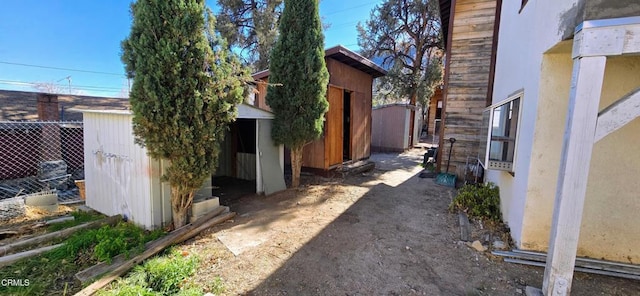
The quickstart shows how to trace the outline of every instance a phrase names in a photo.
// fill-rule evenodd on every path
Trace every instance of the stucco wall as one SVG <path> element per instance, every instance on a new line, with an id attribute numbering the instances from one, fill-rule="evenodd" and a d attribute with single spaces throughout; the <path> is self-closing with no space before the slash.
<path id="1" fill-rule="evenodd" d="M 517 244 L 521 242 L 528 180 L 530 175 L 530 165 L 539 94 L 538 89 L 541 77 L 542 55 L 561 41 L 562 31 L 558 29 L 564 12 L 571 9 L 575 1 L 564 0 L 558 1 L 530 1 L 519 14 L 521 1 L 503 1 L 496 65 L 492 103 L 498 103 L 518 91 L 523 90 L 524 94 L 521 102 L 522 110 L 518 132 L 517 154 L 514 163 L 515 173 L 512 175 L 506 172 L 489 170 L 486 173 L 486 180 L 495 183 L 500 187 L 501 205 L 504 220 L 510 227 L 513 239 Z"/>
<path id="2" fill-rule="evenodd" d="M 637 151 L 640 145 L 640 121 L 636 120 L 628 125 L 599 141 L 594 147 L 591 164 L 578 251 L 577 255 L 618 261 L 640 263 L 640 250 L 636 247 L 640 237 L 640 216 L 636 214 L 640 211 L 640 183 L 636 181 L 640 171 L 640 155 Z M 562 133 L 566 115 L 572 63 L 570 59 L 570 53 L 564 54 L 549 54 L 545 56 L 542 74 L 547 83 L 541 83 L 539 112 L 534 143 L 534 161 L 531 165 L 532 176 L 528 189 L 522 241 L 522 248 L 543 251 L 547 249 L 562 145 Z M 630 91 L 640 86 L 640 57 L 614 57 L 607 60 L 602 95 L 599 108 L 603 109 Z"/>
<path id="3" fill-rule="evenodd" d="M 523 219 L 523 232 L 519 248 L 542 251 L 547 249 L 555 196 L 566 117 L 567 112 L 573 62 L 571 58 L 571 47 L 572 43 L 570 40 L 562 43 L 545 55 L 542 62 L 540 86 L 534 136 L 532 143 L 532 160 L 529 171 L 531 176 L 526 193 L 526 201 Z"/>
<path id="4" fill-rule="evenodd" d="M 565 24 L 570 11 L 576 7 L 578 1 L 530 1 L 519 15 L 520 4 L 513 1 L 503 1 L 493 102 L 497 103 L 516 91 L 524 90 L 522 117 L 520 125 L 514 176 L 498 171 L 487 171 L 485 180 L 497 183 L 500 187 L 503 217 L 510 227 L 517 247 L 542 251 L 547 250 L 568 101 L 572 67 L 571 52 L 571 40 L 562 42 Z M 640 217 L 636 214 L 639 210 L 640 183 L 636 180 L 640 172 L 640 154 L 636 152 L 640 146 L 640 124 L 637 120 L 630 125 L 600 141 L 594 148 L 582 226 L 578 255 L 612 260 L 639 263 L 640 251 L 636 246 L 640 235 Z M 640 84 L 640 57 L 610 58 L 607 64 L 600 110 Z"/>

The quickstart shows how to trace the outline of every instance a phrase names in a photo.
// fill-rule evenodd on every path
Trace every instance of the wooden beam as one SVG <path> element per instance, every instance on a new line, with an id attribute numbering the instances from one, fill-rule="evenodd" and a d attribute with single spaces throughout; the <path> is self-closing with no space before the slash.
<path id="1" fill-rule="evenodd" d="M 155 241 L 150 244 L 149 248 L 142 253 L 134 257 L 118 266 L 99 280 L 86 287 L 82 290 L 75 294 L 80 296 L 87 295 L 92 295 L 99 290 L 117 278 L 127 273 L 132 268 L 171 245 L 180 243 L 195 236 L 204 230 L 215 225 L 223 222 L 234 217 L 236 213 L 232 212 L 213 217 L 213 212 L 200 218 L 191 224 L 188 224 Z"/>
<path id="2" fill-rule="evenodd" d="M 9 265 L 14 262 L 24 258 L 29 258 L 35 256 L 62 246 L 64 244 L 60 243 L 62 244 L 51 245 L 53 246 L 48 246 L 36 249 L 23 252 L 5 256 L 1 257 L 0 258 L 0 267 L 3 267 Z"/>
<path id="3" fill-rule="evenodd" d="M 555 201 L 548 256 L 545 271 L 543 285 L 543 291 L 545 295 L 569 295 L 572 281 L 587 185 L 597 119 L 598 109 L 604 76 L 606 56 L 575 58 L 574 62 L 568 111 Z"/>
<path id="4" fill-rule="evenodd" d="M 63 239 L 68 237 L 80 230 L 87 229 L 92 229 L 99 228 L 105 225 L 113 225 L 122 220 L 122 215 L 117 215 L 109 217 L 103 219 L 75 226 L 58 231 L 14 242 L 0 247 L 0 254 L 5 255 L 10 252 L 25 248 L 31 246 L 49 242 L 50 241 L 56 239 Z"/>
<path id="5" fill-rule="evenodd" d="M 619 129 L 636 118 L 640 117 L 640 88 L 638 88 L 617 101 L 599 113 L 594 141 L 597 142 L 611 133 Z"/>
<path id="6" fill-rule="evenodd" d="M 633 18 L 624 18 L 603 20 L 589 21 L 584 23 L 580 33 L 576 33 L 573 44 L 573 58 L 579 57 L 600 56 L 608 56 L 634 54 L 640 53 L 640 23 L 629 23 L 633 21 L 637 21 L 637 17 Z"/>

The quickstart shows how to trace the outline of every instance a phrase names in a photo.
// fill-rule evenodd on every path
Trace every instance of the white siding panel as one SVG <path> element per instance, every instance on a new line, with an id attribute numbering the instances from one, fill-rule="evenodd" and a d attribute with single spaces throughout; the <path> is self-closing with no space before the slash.
<path id="1" fill-rule="evenodd" d="M 237 178 L 247 180 L 256 180 L 256 155 L 247 153 L 237 153 Z"/>
<path id="2" fill-rule="evenodd" d="M 232 161 L 232 140 L 230 131 L 227 130 L 225 133 L 225 138 L 223 142 L 220 147 L 220 153 L 218 159 L 218 165 L 217 169 L 215 173 L 216 176 L 229 176 L 234 177 L 232 169 L 233 168 Z"/>
<path id="3" fill-rule="evenodd" d="M 145 149 L 134 143 L 131 119 L 131 114 L 122 114 L 94 113 L 88 112 L 84 115 L 85 127 L 84 131 L 85 139 L 85 173 L 87 196 L 86 205 L 107 215 L 121 214 L 139 225 L 149 228 L 157 227 L 167 220 L 164 214 L 161 194 L 159 181 L 160 173 L 159 166 L 147 156 Z"/>

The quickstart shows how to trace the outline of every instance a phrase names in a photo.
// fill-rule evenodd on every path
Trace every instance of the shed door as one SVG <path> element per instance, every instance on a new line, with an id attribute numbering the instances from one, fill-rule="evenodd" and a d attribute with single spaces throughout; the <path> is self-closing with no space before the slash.
<path id="1" fill-rule="evenodd" d="M 326 120 L 325 145 L 326 167 L 342 163 L 343 159 L 343 90 L 340 88 L 329 86 L 328 91 L 328 95 L 329 109 L 325 116 Z"/>
<path id="2" fill-rule="evenodd" d="M 256 120 L 258 127 L 258 155 L 260 163 L 260 173 L 262 180 L 263 187 L 265 195 L 269 195 L 276 192 L 281 191 L 286 189 L 283 170 L 280 164 L 280 148 L 274 144 L 271 138 L 271 120 Z"/>

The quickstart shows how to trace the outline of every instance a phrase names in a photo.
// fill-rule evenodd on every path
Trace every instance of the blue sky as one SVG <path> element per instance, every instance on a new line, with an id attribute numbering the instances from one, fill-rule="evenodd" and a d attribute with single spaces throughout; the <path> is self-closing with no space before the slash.
<path id="1" fill-rule="evenodd" d="M 118 96 L 127 85 L 127 81 L 124 76 L 124 68 L 120 60 L 120 42 L 128 35 L 131 22 L 129 11 L 129 0 L 94 1 L 90 0 L 3 0 L 0 12 L 0 89 L 8 89 L 33 91 L 32 83 L 55 83 L 66 92 L 68 88 L 70 75 L 72 91 L 80 91 L 86 95 L 109 96 Z M 353 50 L 357 50 L 357 33 L 355 28 L 358 21 L 364 21 L 368 19 L 371 9 L 382 0 L 321 0 L 320 12 L 325 22 L 332 26 L 325 31 L 325 47 L 341 44 Z M 209 6 L 216 12 L 216 0 L 206 0 Z M 32 67 L 25 65 L 31 65 L 84 71 L 77 71 Z"/>

